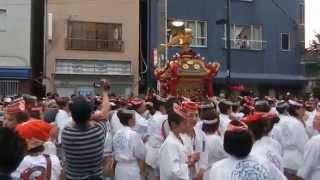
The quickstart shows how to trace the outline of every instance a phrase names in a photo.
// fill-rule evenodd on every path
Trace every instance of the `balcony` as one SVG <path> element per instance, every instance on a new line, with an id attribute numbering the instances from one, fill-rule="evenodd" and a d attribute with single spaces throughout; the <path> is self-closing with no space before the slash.
<path id="1" fill-rule="evenodd" d="M 260 51 L 265 49 L 266 41 L 260 40 L 256 40 L 238 39 L 231 39 L 231 49 L 242 50 L 249 50 Z M 224 44 L 225 49 L 227 47 L 226 42 L 226 38 L 223 38 Z"/>
<path id="2" fill-rule="evenodd" d="M 96 51 L 102 51 L 119 52 L 123 52 L 124 50 L 124 42 L 121 40 L 108 40 L 88 39 L 70 38 L 66 38 L 65 41 L 65 46 L 66 50 L 77 50 Z"/>

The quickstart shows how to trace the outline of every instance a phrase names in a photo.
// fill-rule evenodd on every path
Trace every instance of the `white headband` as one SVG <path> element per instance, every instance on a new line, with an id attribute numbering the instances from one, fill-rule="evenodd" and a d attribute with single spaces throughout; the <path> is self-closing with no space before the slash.
<path id="1" fill-rule="evenodd" d="M 203 124 L 214 124 L 218 122 L 218 118 L 211 120 L 202 120 Z"/>

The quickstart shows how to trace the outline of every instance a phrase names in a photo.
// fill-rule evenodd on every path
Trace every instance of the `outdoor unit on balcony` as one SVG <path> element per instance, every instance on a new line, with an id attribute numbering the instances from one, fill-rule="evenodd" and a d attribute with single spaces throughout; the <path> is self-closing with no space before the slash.
<path id="1" fill-rule="evenodd" d="M 48 40 L 51 40 L 49 41 L 53 40 L 53 15 L 52 13 L 48 13 L 47 26 L 48 30 L 47 28 L 48 38 Z"/>

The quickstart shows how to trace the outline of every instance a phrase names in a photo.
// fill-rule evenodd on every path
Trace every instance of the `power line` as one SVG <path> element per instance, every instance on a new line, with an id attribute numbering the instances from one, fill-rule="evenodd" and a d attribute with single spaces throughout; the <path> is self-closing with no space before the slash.
<path id="1" fill-rule="evenodd" d="M 281 12 L 287 16 L 289 20 L 293 22 L 295 26 L 298 26 L 298 24 L 296 20 L 290 16 L 288 12 L 283 8 L 281 7 L 279 3 L 274 0 L 271 0 L 271 1 L 277 8 L 281 10 Z"/>

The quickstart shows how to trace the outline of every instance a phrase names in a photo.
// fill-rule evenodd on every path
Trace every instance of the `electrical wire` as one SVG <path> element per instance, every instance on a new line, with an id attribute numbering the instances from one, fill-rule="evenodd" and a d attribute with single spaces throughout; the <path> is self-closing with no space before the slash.
<path id="1" fill-rule="evenodd" d="M 274 0 L 271 0 L 271 1 L 277 8 L 281 10 L 282 13 L 286 15 L 289 19 L 289 20 L 293 22 L 296 27 L 298 24 L 296 20 L 290 16 L 288 12 L 283 8 L 281 7 L 279 3 Z"/>
<path id="2" fill-rule="evenodd" d="M 142 47 L 141 43 L 142 45 L 141 41 L 142 42 L 141 38 L 142 34 L 141 29 L 141 23 L 139 23 L 139 42 L 140 40 L 139 45 L 139 53 L 142 61 L 145 68 L 146 69 L 142 72 L 139 73 L 142 74 L 146 74 L 148 70 L 148 68 L 147 63 L 146 63 L 144 58 L 143 55 L 142 51 Z"/>

